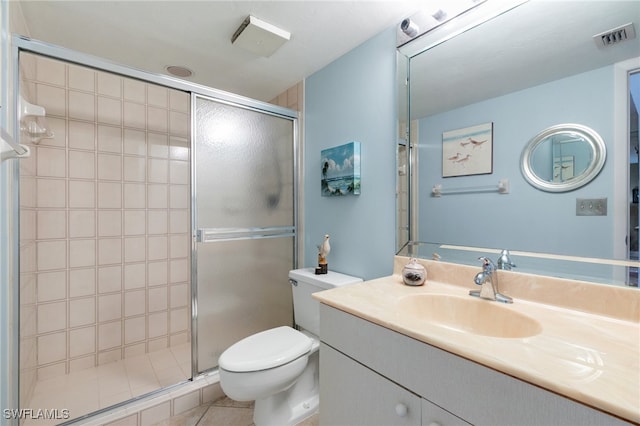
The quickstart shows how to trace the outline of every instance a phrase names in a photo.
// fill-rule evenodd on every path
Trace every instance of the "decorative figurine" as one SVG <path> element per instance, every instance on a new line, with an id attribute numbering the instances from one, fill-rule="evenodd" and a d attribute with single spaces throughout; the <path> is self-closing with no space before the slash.
<path id="1" fill-rule="evenodd" d="M 330 235 L 326 234 L 322 243 L 318 246 L 318 267 L 315 268 L 315 275 L 325 274 L 329 273 L 328 272 L 328 264 L 326 259 L 330 251 L 330 242 L 329 244 Z"/>

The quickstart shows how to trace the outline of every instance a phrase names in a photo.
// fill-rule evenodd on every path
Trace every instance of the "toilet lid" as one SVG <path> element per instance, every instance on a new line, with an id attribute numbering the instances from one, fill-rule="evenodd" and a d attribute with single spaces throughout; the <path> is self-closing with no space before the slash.
<path id="1" fill-rule="evenodd" d="M 312 345 L 312 339 L 300 332 L 288 326 L 282 326 L 257 333 L 247 337 L 232 345 L 221 354 L 218 361 L 219 367 L 225 370 L 235 372 L 246 372 L 263 370 L 283 365 L 309 352 Z"/>

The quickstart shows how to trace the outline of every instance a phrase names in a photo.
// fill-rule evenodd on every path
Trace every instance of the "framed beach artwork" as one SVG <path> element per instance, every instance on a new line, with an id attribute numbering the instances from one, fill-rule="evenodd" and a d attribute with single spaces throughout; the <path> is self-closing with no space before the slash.
<path id="1" fill-rule="evenodd" d="M 484 174 L 491 174 L 493 170 L 493 123 L 487 123 L 478 125 L 445 132 L 443 132 L 442 147 L 443 147 L 442 172 L 442 177 L 451 177 Z"/>
<path id="2" fill-rule="evenodd" d="M 346 144 L 327 149 L 321 151 L 321 196 L 333 196 L 356 195 L 360 194 L 360 142 L 350 142 Z"/>

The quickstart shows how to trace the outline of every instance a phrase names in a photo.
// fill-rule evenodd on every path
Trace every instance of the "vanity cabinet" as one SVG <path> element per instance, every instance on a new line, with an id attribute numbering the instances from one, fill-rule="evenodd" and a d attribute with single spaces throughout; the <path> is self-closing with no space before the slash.
<path id="1" fill-rule="evenodd" d="M 448 412 L 411 392 L 327 345 L 321 344 L 320 371 L 331 370 L 331 374 L 322 375 L 320 422 L 327 425 L 406 426 L 442 426 L 469 425 L 467 423 Z"/>
<path id="2" fill-rule="evenodd" d="M 422 342 L 321 303 L 320 392 L 320 424 L 333 426 L 346 425 L 493 425 L 579 425 L 583 426 L 624 425 L 630 424 L 618 418 Z"/>

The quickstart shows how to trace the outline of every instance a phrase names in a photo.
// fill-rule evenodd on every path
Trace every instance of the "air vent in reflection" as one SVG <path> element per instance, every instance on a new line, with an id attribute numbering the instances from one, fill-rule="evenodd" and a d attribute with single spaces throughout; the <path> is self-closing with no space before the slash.
<path id="1" fill-rule="evenodd" d="M 617 44 L 626 40 L 634 39 L 636 36 L 634 27 L 633 23 L 629 23 L 620 27 L 595 35 L 593 38 L 598 47 L 604 47 L 611 46 Z"/>

